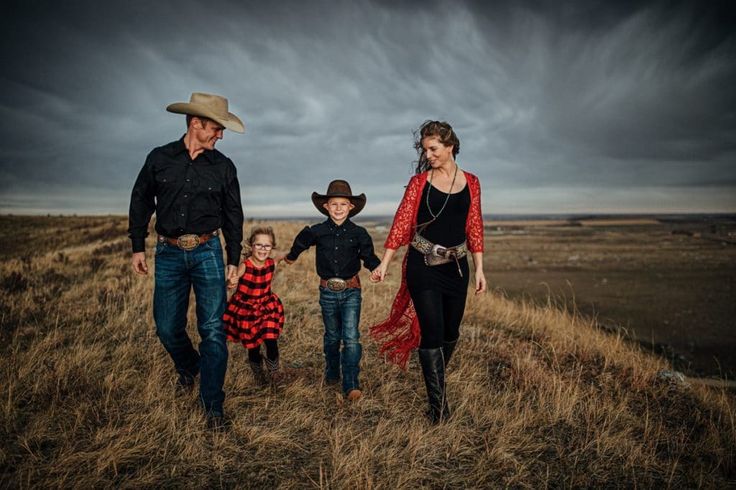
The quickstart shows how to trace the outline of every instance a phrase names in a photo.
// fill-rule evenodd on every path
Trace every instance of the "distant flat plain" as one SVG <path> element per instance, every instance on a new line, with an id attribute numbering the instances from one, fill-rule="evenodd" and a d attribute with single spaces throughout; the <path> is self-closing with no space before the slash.
<path id="1" fill-rule="evenodd" d="M 726 376 L 732 380 L 736 374 L 736 216 L 683 216 L 668 218 L 644 217 L 592 217 L 580 219 L 486 220 L 486 273 L 490 286 L 513 298 L 523 298 L 538 303 L 552 302 L 585 315 L 595 316 L 602 327 L 623 332 L 630 338 L 669 358 L 677 368 L 692 376 Z"/>
<path id="2" fill-rule="evenodd" d="M 596 318 L 601 327 L 623 333 L 632 340 L 668 358 L 676 368 L 691 376 L 712 376 L 736 378 L 736 215 L 698 216 L 673 216 L 501 217 L 485 216 L 486 240 L 485 269 L 489 287 L 511 298 L 542 304 L 550 303 Z M 109 216 L 110 227 L 74 236 L 57 232 L 59 226 L 77 228 L 87 226 L 83 218 L 67 217 L 26 217 L 0 216 L 0 228 L 14 235 L 0 246 L 0 259 L 44 253 L 59 247 L 124 237 L 121 231 L 127 227 L 125 216 Z M 380 255 L 391 218 L 359 217 L 358 221 L 368 228 Z M 33 240 L 31 247 L 26 239 L 39 233 L 45 237 L 43 241 Z M 290 238 L 282 237 L 282 245 L 288 245 Z M 302 221 L 315 222 L 321 218 L 313 217 Z"/>

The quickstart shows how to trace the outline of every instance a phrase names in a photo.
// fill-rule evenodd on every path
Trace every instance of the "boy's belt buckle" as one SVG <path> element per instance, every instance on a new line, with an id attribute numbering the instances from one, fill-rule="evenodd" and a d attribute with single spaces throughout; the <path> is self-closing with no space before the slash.
<path id="1" fill-rule="evenodd" d="M 327 288 L 333 291 L 337 292 L 342 291 L 347 288 L 347 281 L 343 279 L 339 278 L 331 278 L 326 280 L 326 284 Z"/>
<path id="2" fill-rule="evenodd" d="M 178 247 L 186 251 L 190 251 L 196 248 L 200 243 L 200 237 L 195 234 L 186 234 L 178 237 L 177 242 Z"/>

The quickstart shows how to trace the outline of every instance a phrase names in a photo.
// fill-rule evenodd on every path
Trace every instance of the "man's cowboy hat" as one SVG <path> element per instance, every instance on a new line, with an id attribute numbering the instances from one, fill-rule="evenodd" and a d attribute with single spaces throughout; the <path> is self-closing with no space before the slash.
<path id="1" fill-rule="evenodd" d="M 213 120 L 230 130 L 240 133 L 243 133 L 245 129 L 243 123 L 237 116 L 228 111 L 228 100 L 224 97 L 217 95 L 202 93 L 192 93 L 190 99 L 189 103 L 180 102 L 171 104 L 165 110 L 174 113 L 205 117 Z"/>
<path id="2" fill-rule="evenodd" d="M 334 180 L 328 185 L 327 193 L 323 195 L 313 192 L 311 199 L 316 208 L 322 213 L 329 216 L 328 212 L 323 206 L 330 198 L 335 197 L 347 198 L 355 207 L 349 212 L 348 217 L 352 217 L 358 214 L 364 208 L 366 201 L 366 197 L 363 193 L 357 196 L 353 196 L 349 183 L 344 180 Z"/>

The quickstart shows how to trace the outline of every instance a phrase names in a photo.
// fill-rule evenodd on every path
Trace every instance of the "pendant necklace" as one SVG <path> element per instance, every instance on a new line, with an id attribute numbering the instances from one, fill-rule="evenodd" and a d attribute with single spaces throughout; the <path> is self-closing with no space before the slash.
<path id="1" fill-rule="evenodd" d="M 442 213 L 446 206 L 449 200 L 456 178 L 458 169 L 458 165 L 456 164 L 452 182 L 449 191 L 441 208 L 439 212 L 436 214 L 432 211 L 429 202 L 429 198 L 432 186 L 432 178 L 434 169 L 431 170 L 430 175 L 428 179 L 429 187 L 427 190 L 426 205 L 429 212 L 432 217 L 430 220 L 420 224 L 415 225 L 416 232 L 420 234 L 426 229 L 426 227 L 436 220 L 438 216 Z"/>
<path id="2" fill-rule="evenodd" d="M 439 212 L 435 215 L 431 209 L 429 201 L 429 198 L 432 186 L 432 178 L 434 169 L 433 168 L 430 174 L 429 181 L 430 186 L 427 191 L 426 204 L 428 210 L 431 216 L 435 219 L 442 213 L 446 206 L 449 200 L 457 175 L 458 165 L 456 164 L 452 182 L 449 191 L 445 200 Z"/>

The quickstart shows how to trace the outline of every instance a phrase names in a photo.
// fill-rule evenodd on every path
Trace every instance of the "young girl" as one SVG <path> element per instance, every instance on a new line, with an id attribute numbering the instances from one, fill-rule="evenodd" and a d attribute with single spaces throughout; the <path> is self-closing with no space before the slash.
<path id="1" fill-rule="evenodd" d="M 267 348 L 265 362 L 272 381 L 278 377 L 279 365 L 279 357 L 277 341 L 284 324 L 284 312 L 282 303 L 278 296 L 271 291 L 271 283 L 276 264 L 270 257 L 271 250 L 276 246 L 274 233 L 271 227 L 255 227 L 248 240 L 251 249 L 238 269 L 239 283 L 228 283 L 228 289 L 238 288 L 231 297 L 223 315 L 223 321 L 228 340 L 241 343 L 248 351 L 249 363 L 257 383 L 263 385 L 268 383 L 263 367 L 260 346 L 263 342 Z"/>

